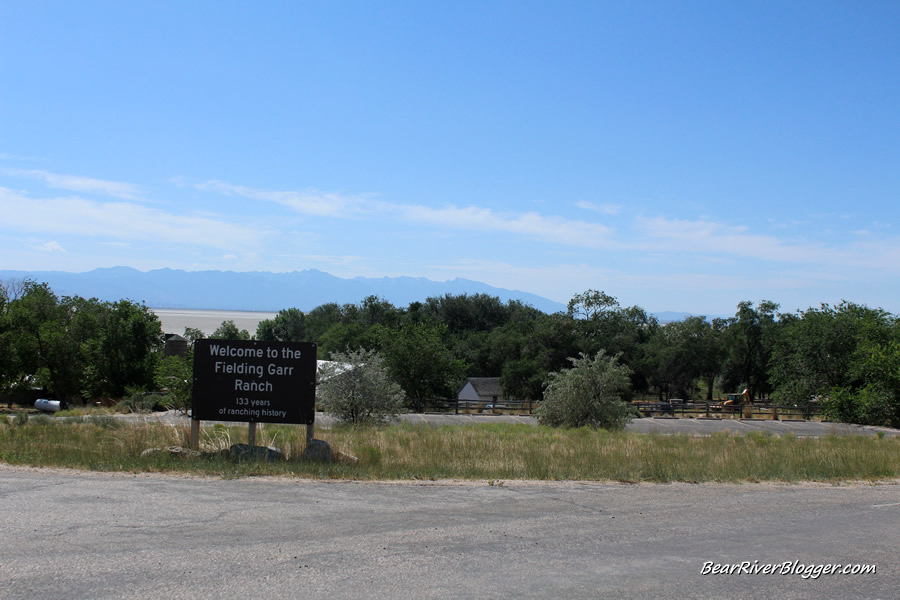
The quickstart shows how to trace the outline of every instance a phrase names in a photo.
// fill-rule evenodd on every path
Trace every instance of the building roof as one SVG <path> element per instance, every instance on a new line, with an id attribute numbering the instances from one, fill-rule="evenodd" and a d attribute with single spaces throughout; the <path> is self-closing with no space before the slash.
<path id="1" fill-rule="evenodd" d="M 478 395 L 484 397 L 499 397 L 503 396 L 503 393 L 499 377 L 477 377 L 473 378 L 468 378 L 465 383 L 470 383 Z"/>

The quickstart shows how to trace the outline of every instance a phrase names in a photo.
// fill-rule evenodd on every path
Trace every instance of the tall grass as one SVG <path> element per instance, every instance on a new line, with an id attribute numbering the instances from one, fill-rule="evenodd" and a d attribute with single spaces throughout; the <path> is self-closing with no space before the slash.
<path id="1" fill-rule="evenodd" d="M 387 427 L 317 429 L 317 436 L 337 450 L 356 457 L 356 462 L 321 463 L 302 460 L 306 430 L 291 426 L 260 426 L 257 444 L 277 446 L 288 458 L 282 463 L 234 462 L 221 452 L 234 443 L 246 442 L 247 427 L 218 425 L 202 430 L 200 457 L 163 452 L 141 455 L 145 449 L 189 445 L 189 428 L 152 424 L 126 425 L 109 417 L 96 417 L 84 422 L 32 418 L 25 423 L 0 425 L 0 460 L 8 463 L 104 470 L 145 471 L 178 471 L 229 477 L 262 474 L 351 479 L 600 480 L 665 482 L 672 481 L 700 482 L 873 480 L 900 478 L 900 437 L 830 436 L 818 439 L 755 433 L 745 435 L 715 434 L 709 437 L 669 436 L 585 429 L 564 430 L 526 425 L 494 424 L 463 426 L 398 425 Z"/>

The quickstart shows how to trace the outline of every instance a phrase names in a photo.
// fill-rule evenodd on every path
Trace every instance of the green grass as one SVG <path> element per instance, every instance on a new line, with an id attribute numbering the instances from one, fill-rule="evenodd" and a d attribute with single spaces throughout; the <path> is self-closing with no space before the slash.
<path id="1" fill-rule="evenodd" d="M 174 456 L 166 452 L 142 456 L 146 448 L 189 447 L 189 428 L 155 424 L 129 425 L 102 414 L 83 421 L 33 417 L 26 422 L 0 424 L 0 461 L 13 464 L 127 472 L 180 472 L 226 477 L 265 475 L 368 480 L 459 479 L 499 481 L 520 479 L 543 480 L 608 480 L 632 482 L 710 482 L 879 480 L 900 478 L 900 437 L 829 436 L 818 439 L 753 433 L 745 435 L 716 434 L 709 437 L 669 436 L 584 429 L 567 430 L 525 425 L 497 424 L 435 427 L 426 425 L 358 428 L 340 427 L 316 430 L 316 437 L 329 443 L 333 448 L 358 459 L 325 464 L 301 460 L 305 439 L 304 427 L 261 425 L 256 443 L 281 448 L 289 459 L 281 463 L 235 462 L 217 452 L 247 439 L 247 426 L 216 426 L 203 429 L 201 439 L 202 456 Z"/>

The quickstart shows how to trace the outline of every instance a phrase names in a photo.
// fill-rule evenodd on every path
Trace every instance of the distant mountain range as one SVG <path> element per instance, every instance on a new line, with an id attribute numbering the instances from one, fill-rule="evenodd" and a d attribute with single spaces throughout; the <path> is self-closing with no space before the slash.
<path id="1" fill-rule="evenodd" d="M 78 296 L 109 301 L 124 299 L 141 302 L 153 308 L 276 312 L 283 309 L 295 307 L 305 312 L 326 303 L 357 303 L 372 295 L 382 298 L 399 307 L 406 307 L 412 302 L 445 295 L 482 294 L 499 297 L 502 301 L 517 300 L 549 314 L 567 310 L 564 304 L 530 293 L 493 287 L 480 282 L 459 278 L 442 282 L 412 277 L 356 278 L 344 279 L 313 269 L 286 273 L 214 271 L 190 271 L 161 269 L 144 272 L 128 267 L 112 267 L 80 273 L 56 271 L 30 271 L 0 270 L 0 281 L 29 279 L 47 283 L 58 296 Z M 670 312 L 653 313 L 661 323 L 683 320 L 690 313 Z"/>
<path id="2" fill-rule="evenodd" d="M 445 295 L 484 294 L 498 297 L 504 302 L 514 299 L 547 313 L 566 310 L 566 305 L 530 293 L 493 287 L 483 283 L 459 278 L 442 282 L 410 277 L 357 278 L 343 279 L 315 269 L 285 273 L 213 271 L 190 271 L 161 269 L 144 272 L 128 267 L 99 268 L 83 273 L 55 271 L 0 271 L 0 281 L 28 279 L 47 283 L 58 296 L 78 296 L 109 301 L 125 299 L 144 303 L 152 308 L 204 309 L 275 312 L 282 309 L 295 307 L 305 312 L 325 303 L 357 303 L 372 295 L 382 298 L 399 307 L 406 307 L 412 302 Z"/>

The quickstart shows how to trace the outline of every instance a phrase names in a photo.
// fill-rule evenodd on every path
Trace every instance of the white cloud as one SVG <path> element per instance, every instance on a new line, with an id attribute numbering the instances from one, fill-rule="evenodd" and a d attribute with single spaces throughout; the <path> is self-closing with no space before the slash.
<path id="1" fill-rule="evenodd" d="M 128 202 L 99 202 L 76 197 L 32 198 L 0 187 L 0 213 L 4 216 L 3 227 L 20 231 L 31 231 L 46 234 L 70 234 L 124 241 L 137 240 L 152 240 L 160 243 L 189 244 L 228 249 L 236 245 L 257 245 L 270 233 L 251 226 L 237 225 L 207 217 L 174 215 Z"/>
<path id="2" fill-rule="evenodd" d="M 560 244 L 593 248 L 607 247 L 613 230 L 605 225 L 583 221 L 575 221 L 531 212 L 501 215 L 489 209 L 472 206 L 461 208 L 454 206 L 435 208 L 422 205 L 406 205 L 375 200 L 369 195 L 350 195 L 314 190 L 303 192 L 263 190 L 239 186 L 216 180 L 211 180 L 194 186 L 200 190 L 244 197 L 261 201 L 274 202 L 306 215 L 347 218 L 377 215 L 379 219 L 390 219 L 434 226 L 438 228 L 469 231 L 502 232 L 525 236 Z M 175 182 L 182 186 L 181 178 Z"/>
<path id="3" fill-rule="evenodd" d="M 620 214 L 623 207 L 620 205 L 606 203 L 602 204 L 598 204 L 586 201 L 576 202 L 576 206 L 583 209 L 599 213 L 604 215 L 613 216 Z"/>
<path id="4" fill-rule="evenodd" d="M 194 186 L 201 191 L 214 192 L 231 196 L 235 195 L 255 200 L 277 203 L 303 214 L 327 217 L 343 217 L 364 209 L 366 196 L 351 196 L 330 192 L 323 192 L 312 189 L 301 192 L 291 191 L 264 190 L 235 185 L 216 180 L 211 180 Z"/>
<path id="5" fill-rule="evenodd" d="M 1 168 L 0 174 L 8 176 L 15 176 L 43 180 L 46 185 L 51 188 L 86 193 L 99 193 L 126 200 L 137 200 L 141 193 L 141 188 L 134 184 L 96 179 L 80 176 L 50 173 L 49 171 Z"/>
<path id="6" fill-rule="evenodd" d="M 533 212 L 508 215 L 500 215 L 488 209 L 473 206 L 462 208 L 452 206 L 440 208 L 434 208 L 418 205 L 392 205 L 404 219 L 418 223 L 425 223 L 440 227 L 471 231 L 504 232 L 535 238 L 554 243 L 582 247 L 596 248 L 609 247 L 613 230 L 601 224 L 569 220 L 558 217 L 546 216 Z"/>
<path id="7" fill-rule="evenodd" d="M 733 226 L 706 220 L 669 219 L 662 217 L 647 218 L 641 216 L 634 222 L 640 241 L 640 246 L 658 251 L 693 253 L 707 253 L 736 256 L 779 262 L 791 261 L 814 262 L 838 258 L 840 253 L 822 243 L 808 244 L 787 244 L 774 236 L 749 233 L 746 226 Z"/>
<path id="8" fill-rule="evenodd" d="M 808 269 L 817 269 L 848 281 L 856 280 L 859 272 L 881 271 L 885 274 L 900 274 L 900 238 L 887 238 L 876 240 L 859 232 L 857 237 L 851 238 L 848 232 L 821 232 L 816 240 L 785 240 L 774 236 L 751 233 L 745 226 L 731 226 L 706 220 L 669 219 L 658 217 L 636 219 L 636 235 L 641 241 L 638 247 L 645 251 L 664 252 L 688 262 L 690 254 L 758 260 L 773 264 L 796 264 Z M 753 266 L 758 269 L 765 263 L 758 263 Z"/>
<path id="9" fill-rule="evenodd" d="M 40 251 L 48 253 L 65 253 L 67 252 L 58 242 L 54 241 L 50 241 L 40 245 L 37 249 Z"/>

